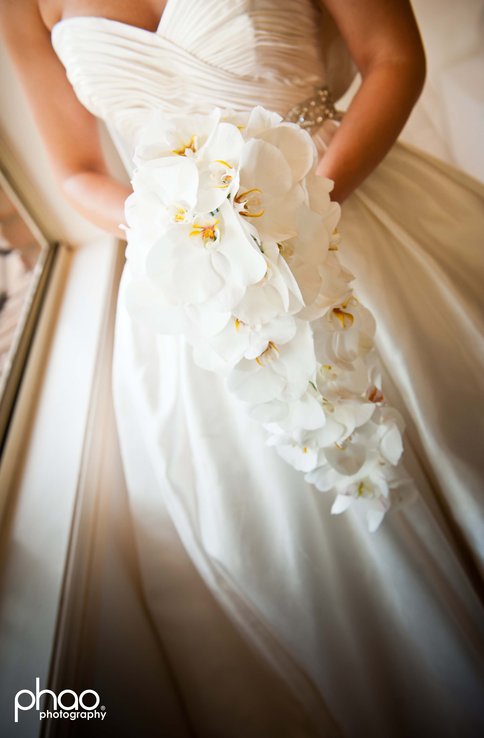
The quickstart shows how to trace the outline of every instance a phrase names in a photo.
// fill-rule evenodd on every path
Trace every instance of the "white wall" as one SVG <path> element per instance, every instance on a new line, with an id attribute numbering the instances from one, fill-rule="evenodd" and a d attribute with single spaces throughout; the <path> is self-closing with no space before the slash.
<path id="1" fill-rule="evenodd" d="M 422 95 L 404 130 L 402 138 L 425 149 L 430 153 L 458 166 L 479 179 L 484 180 L 484 45 L 484 0 L 411 0 L 420 27 L 427 53 L 428 72 L 426 84 Z"/>

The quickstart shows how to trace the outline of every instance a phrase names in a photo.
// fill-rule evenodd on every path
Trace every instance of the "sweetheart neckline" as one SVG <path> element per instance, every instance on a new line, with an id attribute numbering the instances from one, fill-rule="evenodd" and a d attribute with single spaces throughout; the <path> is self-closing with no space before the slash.
<path id="1" fill-rule="evenodd" d="M 153 31 L 121 21 L 103 16 L 82 15 L 65 17 L 54 23 L 50 30 L 51 36 L 55 33 L 58 28 L 73 21 L 98 21 L 119 26 L 153 36 L 159 35 L 161 29 L 165 18 L 168 7 L 171 3 L 171 0 L 167 0 L 156 29 Z"/>

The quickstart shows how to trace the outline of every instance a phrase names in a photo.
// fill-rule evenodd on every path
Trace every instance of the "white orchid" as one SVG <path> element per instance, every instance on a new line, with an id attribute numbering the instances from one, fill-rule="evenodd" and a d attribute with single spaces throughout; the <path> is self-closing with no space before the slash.
<path id="1" fill-rule="evenodd" d="M 266 131 L 283 123 L 283 118 L 277 113 L 268 110 L 260 106 L 256 106 L 246 115 L 245 124 L 245 136 L 246 140 L 258 137 Z M 238 120 L 239 124 L 241 123 L 240 117 Z"/>
<path id="2" fill-rule="evenodd" d="M 316 175 L 317 151 L 307 132 L 258 106 L 248 113 L 216 110 L 207 115 L 178 115 L 168 119 L 157 110 L 140 130 L 135 155 L 134 192 L 126 201 L 127 260 L 132 279 L 125 294 L 130 314 L 159 333 L 183 334 L 192 347 L 196 364 L 226 376 L 227 388 L 246 404 L 251 417 L 262 423 L 268 432 L 268 444 L 321 491 L 337 493 L 332 512 L 338 514 L 353 504 L 366 515 L 370 529 L 375 530 L 404 484 L 399 468 L 403 426 L 399 415 L 385 405 L 374 345 L 375 324 L 371 314 L 352 294 L 353 275 L 338 260 L 340 206 L 329 200 L 333 182 Z"/>
<path id="3" fill-rule="evenodd" d="M 281 251 L 296 279 L 304 300 L 305 305 L 299 316 L 311 321 L 323 315 L 329 306 L 351 295 L 350 283 L 354 276 L 342 266 L 332 250 L 334 239 L 334 231 L 340 215 L 340 209 L 336 203 L 332 203 L 325 215 L 318 214 L 306 205 L 300 206 L 297 236 L 281 242 Z"/>
<path id="4" fill-rule="evenodd" d="M 342 302 L 332 305 L 322 318 L 315 322 L 313 327 L 314 333 L 316 355 L 322 364 L 334 364 L 351 371 L 354 362 L 360 357 L 371 351 L 374 345 L 375 322 L 372 314 L 352 295 L 351 295 Z"/>
<path id="5" fill-rule="evenodd" d="M 334 211 L 334 206 L 338 204 L 331 201 L 330 194 L 334 187 L 334 182 L 327 178 L 317 175 L 314 167 L 303 180 L 302 185 L 305 191 L 307 204 L 314 211 L 324 216 L 330 214 Z"/>
<path id="6" fill-rule="evenodd" d="M 279 347 L 293 339 L 296 332 L 296 321 L 291 315 L 279 315 L 267 322 L 246 323 L 236 317 L 231 316 L 228 322 L 222 331 L 209 339 L 209 343 L 219 356 L 227 361 L 230 365 L 234 366 L 243 358 L 253 360 L 263 354 L 270 342 Z"/>
<path id="7" fill-rule="evenodd" d="M 294 400 L 302 396 L 315 369 L 314 349 L 310 327 L 307 323 L 296 319 L 296 331 L 294 337 L 288 342 L 281 345 L 276 344 L 273 340 L 269 340 L 265 348 L 258 356 L 251 360 L 243 358 L 228 375 L 228 388 L 243 401 L 252 404 L 265 402 L 278 398 L 285 400 Z"/>
<path id="8" fill-rule="evenodd" d="M 367 517 L 370 530 L 376 530 L 390 506 L 390 488 L 400 484 L 400 477 L 395 475 L 394 468 L 399 462 L 403 449 L 401 435 L 403 428 L 403 423 L 398 413 L 390 408 L 376 408 L 371 420 L 362 425 L 352 436 L 342 443 L 337 442 L 324 450 L 324 461 L 307 475 L 306 479 L 321 491 L 336 491 L 337 495 L 332 510 L 334 514 L 341 513 L 357 500 L 364 499 L 368 508 Z"/>
<path id="9" fill-rule="evenodd" d="M 332 235 L 340 216 L 340 208 L 336 203 L 332 203 L 328 211 L 324 214 L 319 214 L 303 202 L 298 212 L 297 235 L 285 241 L 282 245 L 282 252 L 294 272 L 298 265 L 306 265 L 310 267 L 316 267 L 324 263 L 331 241 Z"/>
<path id="10" fill-rule="evenodd" d="M 260 247 L 266 261 L 266 271 L 261 281 L 248 287 L 243 297 L 234 310 L 237 317 L 243 322 L 250 324 L 262 322 L 267 322 L 277 316 L 284 314 L 296 314 L 304 305 L 302 296 L 294 276 L 282 256 L 276 243 L 272 242 L 261 242 Z"/>
<path id="11" fill-rule="evenodd" d="M 137 238 L 151 243 L 173 224 L 188 223 L 193 218 L 197 197 L 199 177 L 197 167 L 192 160 L 182 157 L 170 157 L 148 162 L 141 170 L 135 171 L 132 180 L 133 192 L 127 199 L 125 205 L 125 215 L 128 226 L 135 234 Z"/>
<path id="12" fill-rule="evenodd" d="M 154 110 L 151 116 L 140 130 L 137 137 L 134 158 L 135 165 L 139 168 L 152 161 L 165 157 L 180 156 L 190 158 L 198 158 L 203 154 L 204 147 L 216 131 L 220 120 L 221 113 L 220 109 L 214 109 L 210 114 L 176 115 L 167 117 L 165 113 L 160 110 Z"/>
<path id="13" fill-rule="evenodd" d="M 274 446 L 277 452 L 282 458 L 296 469 L 303 472 L 310 472 L 314 470 L 320 462 L 320 449 L 311 436 L 306 439 L 303 437 L 297 439 L 291 436 L 281 435 L 274 435 L 269 437 L 268 442 L 268 446 Z M 305 435 L 301 433 L 301 436 Z"/>
<path id="14" fill-rule="evenodd" d="M 340 400 L 357 399 L 364 399 L 375 403 L 377 395 L 368 396 L 368 387 L 375 387 L 375 392 L 378 388 L 379 379 L 376 375 L 373 361 L 369 362 L 367 357 L 363 358 L 359 357 L 352 364 L 351 368 L 347 369 L 335 364 L 320 364 L 316 376 L 316 385 L 322 396 L 330 403 L 335 403 Z"/>
<path id="15" fill-rule="evenodd" d="M 317 162 L 317 152 L 313 141 L 298 125 L 291 123 L 283 123 L 267 128 L 259 132 L 256 138 L 271 144 L 277 148 L 283 155 L 290 168 L 294 184 L 302 182 L 311 169 Z"/>
<path id="16" fill-rule="evenodd" d="M 214 214 L 198 216 L 189 224 L 177 224 L 168 229 L 152 247 L 146 259 L 147 272 L 172 304 L 197 305 L 208 304 L 221 310 L 230 309 L 239 302 L 247 287 L 261 280 L 266 272 L 266 262 L 259 249 L 243 230 L 230 205 L 226 200 Z"/>
<path id="17" fill-rule="evenodd" d="M 384 471 L 381 469 L 372 471 L 368 476 L 361 475 L 358 481 L 349 482 L 345 481 L 345 492 L 337 494 L 331 509 L 332 514 L 340 514 L 345 511 L 356 502 L 364 508 L 370 532 L 375 532 L 390 508 L 390 492 L 389 481 Z"/>
<path id="18" fill-rule="evenodd" d="M 272 434 L 269 440 L 271 445 L 275 446 L 280 455 L 301 470 L 310 471 L 320 464 L 324 464 L 326 460 L 326 453 L 331 454 L 334 448 L 342 449 L 358 428 L 364 427 L 375 411 L 375 405 L 369 403 L 341 402 L 336 405 L 330 405 L 319 398 L 319 414 L 316 408 L 309 406 L 308 421 L 302 422 L 298 416 L 306 403 L 298 408 L 291 407 L 286 417 L 278 418 L 277 424 L 269 424 L 268 429 Z"/>
<path id="19" fill-rule="evenodd" d="M 297 231 L 298 210 L 304 200 L 303 188 L 295 182 L 290 163 L 279 149 L 272 144 L 259 139 L 251 139 L 243 147 L 240 159 L 240 187 L 234 198 L 234 204 L 237 211 L 257 232 L 262 240 L 278 241 L 295 235 Z"/>
<path id="20" fill-rule="evenodd" d="M 239 161 L 244 142 L 241 132 L 236 126 L 222 121 L 207 142 L 202 151 L 198 164 L 200 175 L 200 182 L 198 195 L 197 208 L 199 212 L 209 212 L 219 208 L 223 201 L 237 191 L 239 187 Z"/>
<path id="21" fill-rule="evenodd" d="M 299 430 L 312 431 L 317 430 L 326 424 L 326 417 L 321 396 L 310 382 L 302 395 L 296 399 L 284 401 L 279 398 L 250 406 L 250 415 L 264 424 L 270 435 L 281 439 Z"/>

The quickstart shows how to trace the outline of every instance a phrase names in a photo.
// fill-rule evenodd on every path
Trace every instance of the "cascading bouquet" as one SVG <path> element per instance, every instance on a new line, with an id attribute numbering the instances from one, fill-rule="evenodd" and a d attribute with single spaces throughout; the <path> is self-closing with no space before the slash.
<path id="1" fill-rule="evenodd" d="M 133 194 L 126 200 L 127 258 L 132 277 L 127 294 L 128 307 L 134 317 L 149 323 L 159 332 L 183 334 L 192 346 L 196 363 L 204 368 L 223 373 L 229 390 L 247 405 L 249 414 L 267 428 L 268 444 L 321 491 L 337 493 L 331 512 L 340 514 L 355 502 L 365 510 L 369 529 L 375 531 L 393 502 L 401 503 L 405 478 L 401 464 L 403 423 L 398 413 L 384 402 L 374 343 L 375 324 L 371 313 L 357 300 L 350 286 L 354 276 L 339 263 L 337 224 L 340 217 L 340 206 L 330 200 L 332 182 L 316 175 L 317 151 L 309 134 L 293 123 L 284 122 L 280 116 L 257 106 L 248 114 L 233 114 L 216 109 L 212 113 L 166 117 L 156 110 L 140 132 L 134 159 Z"/>

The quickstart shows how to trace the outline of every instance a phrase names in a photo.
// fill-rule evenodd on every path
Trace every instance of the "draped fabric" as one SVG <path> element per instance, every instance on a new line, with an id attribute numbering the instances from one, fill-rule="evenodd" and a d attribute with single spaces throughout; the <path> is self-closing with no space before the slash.
<path id="1" fill-rule="evenodd" d="M 484 560 L 484 518 L 482 514 L 484 355 L 482 220 L 484 188 L 470 177 L 398 142 L 383 162 L 343 206 L 341 259 L 356 275 L 356 291 L 375 314 L 386 396 L 403 414 L 407 423 L 405 463 L 420 492 L 414 506 L 389 516 L 374 536 L 352 510 L 337 518 L 330 515 L 331 499 L 311 487 L 264 444 L 264 432 L 226 390 L 221 378 L 197 367 L 183 338 L 156 335 L 130 318 L 123 301 L 130 274 L 123 272 L 117 314 L 113 383 L 118 428 L 147 595 L 155 621 L 159 604 L 156 551 L 168 509 L 183 542 L 211 590 L 303 704 L 314 725 L 312 735 L 430 736 L 483 735 L 483 617 L 471 574 Z M 152 108 L 161 107 L 167 115 L 180 110 L 207 110 L 216 105 L 243 111 L 259 103 L 282 114 L 312 94 L 315 86 L 327 83 L 341 93 L 351 77 L 351 66 L 334 27 L 310 0 L 169 0 L 156 33 L 99 17 L 68 18 L 53 28 L 52 42 L 83 105 L 106 121 L 129 169 L 137 132 Z"/>

